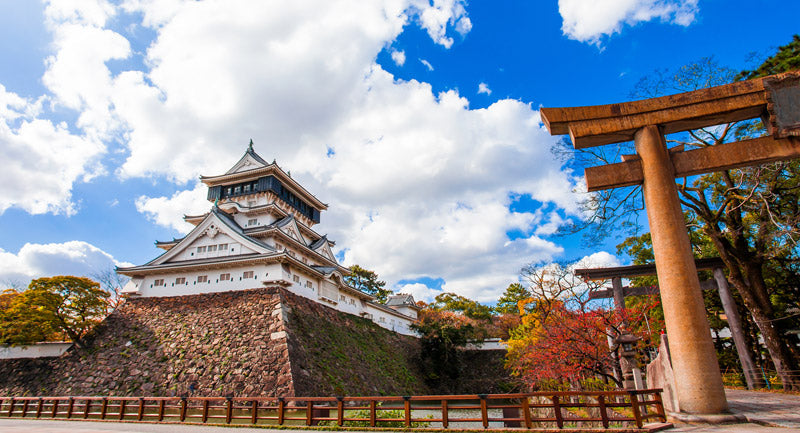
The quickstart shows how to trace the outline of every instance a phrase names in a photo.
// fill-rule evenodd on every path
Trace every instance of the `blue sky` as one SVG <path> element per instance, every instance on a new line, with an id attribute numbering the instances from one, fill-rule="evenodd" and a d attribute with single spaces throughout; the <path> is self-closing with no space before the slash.
<path id="1" fill-rule="evenodd" d="M 552 234 L 566 220 L 579 218 L 581 173 L 567 169 L 548 150 L 555 141 L 538 122 L 538 107 L 604 104 L 626 100 L 636 82 L 656 69 L 672 69 L 712 54 L 720 64 L 737 69 L 752 67 L 799 31 L 800 1 L 605 0 L 511 1 L 410 0 L 297 2 L 137 0 L 36 2 L 0 1 L 0 155 L 5 163 L 0 194 L 0 284 L 25 283 L 31 278 L 62 273 L 91 275 L 121 263 L 142 264 L 159 254 L 152 242 L 182 236 L 187 229 L 181 215 L 205 212 L 210 206 L 196 177 L 221 173 L 238 160 L 251 137 L 264 159 L 275 159 L 329 206 L 318 229 L 336 241 L 339 258 L 376 270 L 392 287 L 430 298 L 438 290 L 454 291 L 487 302 L 494 300 L 528 262 L 591 258 L 597 263 L 626 263 L 626 257 L 613 257 L 615 238 L 598 247 L 586 248 L 580 236 L 558 237 Z"/>

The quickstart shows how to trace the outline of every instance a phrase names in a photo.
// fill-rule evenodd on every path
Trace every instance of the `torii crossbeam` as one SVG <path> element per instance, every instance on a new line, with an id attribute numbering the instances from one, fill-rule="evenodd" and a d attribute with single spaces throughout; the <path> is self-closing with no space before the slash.
<path id="1" fill-rule="evenodd" d="M 541 108 L 543 123 L 553 135 L 569 134 L 576 149 L 634 140 L 636 155 L 628 157 L 621 163 L 589 168 L 585 172 L 589 192 L 641 183 L 649 222 L 657 271 L 676 382 L 676 390 L 681 411 L 702 414 L 720 413 L 727 411 L 727 402 L 703 304 L 699 282 L 674 178 L 800 157 L 800 71 L 797 71 L 664 97 L 609 105 L 566 108 Z M 667 150 L 664 134 L 750 119 L 761 116 L 771 136 L 683 152 Z"/>

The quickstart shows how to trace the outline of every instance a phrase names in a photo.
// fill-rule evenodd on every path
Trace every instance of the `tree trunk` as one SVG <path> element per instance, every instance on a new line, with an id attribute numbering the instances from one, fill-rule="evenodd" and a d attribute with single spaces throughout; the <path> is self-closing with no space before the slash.
<path id="1" fill-rule="evenodd" d="M 728 269 L 731 282 L 737 290 L 760 332 L 777 373 L 783 383 L 786 390 L 800 390 L 800 381 L 793 378 L 792 371 L 795 364 L 784 341 L 772 322 L 772 308 L 767 295 L 766 285 L 761 272 L 761 263 L 752 256 L 746 243 L 741 243 L 741 236 L 734 233 L 728 233 L 735 238 L 730 242 L 718 228 L 708 223 L 705 228 L 706 233 L 715 245 L 723 261 Z"/>

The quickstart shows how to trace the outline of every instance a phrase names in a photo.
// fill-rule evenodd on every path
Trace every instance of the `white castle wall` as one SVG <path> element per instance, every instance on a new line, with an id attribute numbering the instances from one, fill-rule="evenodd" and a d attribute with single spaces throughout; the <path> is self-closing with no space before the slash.
<path id="1" fill-rule="evenodd" d="M 123 293 L 134 294 L 143 297 L 166 297 L 250 289 L 262 286 L 265 281 L 281 280 L 290 283 L 287 289 L 296 294 L 321 303 L 337 310 L 358 316 L 364 316 L 363 312 L 380 326 L 405 335 L 416 335 L 408 327 L 414 320 L 390 313 L 361 300 L 344 291 L 340 291 L 336 285 L 327 280 L 322 280 L 304 272 L 296 270 L 290 273 L 285 272 L 280 263 L 265 265 L 253 265 L 222 269 L 173 273 L 147 276 L 143 279 L 132 279 L 126 286 Z M 231 280 L 219 281 L 220 274 L 230 274 Z M 253 278 L 244 278 L 245 272 L 253 272 Z M 206 276 L 207 282 L 198 282 L 200 276 Z M 163 280 L 164 285 L 155 285 L 156 280 Z M 184 278 L 183 284 L 176 281 L 180 278 Z"/>

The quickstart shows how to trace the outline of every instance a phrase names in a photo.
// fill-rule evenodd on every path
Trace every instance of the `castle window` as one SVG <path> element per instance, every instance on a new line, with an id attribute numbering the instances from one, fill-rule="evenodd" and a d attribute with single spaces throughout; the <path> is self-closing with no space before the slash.
<path id="1" fill-rule="evenodd" d="M 186 280 L 185 277 L 179 277 L 175 279 L 175 284 L 185 284 Z"/>
<path id="2" fill-rule="evenodd" d="M 230 274 L 231 273 L 222 273 L 224 274 L 220 274 L 219 280 L 222 281 L 226 281 L 231 279 Z"/>
<path id="3" fill-rule="evenodd" d="M 236 186 L 234 189 L 234 194 L 240 194 L 241 192 L 241 188 L 240 186 Z"/>
<path id="4" fill-rule="evenodd" d="M 247 279 L 249 278 L 253 278 L 254 272 L 255 271 L 245 271 L 243 274 L 243 278 Z"/>
<path id="5" fill-rule="evenodd" d="M 381 323 L 385 323 L 385 318 L 383 317 L 379 317 L 379 322 Z"/>
<path id="6" fill-rule="evenodd" d="M 223 251 L 227 250 L 228 244 L 219 244 L 218 247 L 219 251 Z"/>
<path id="7" fill-rule="evenodd" d="M 257 225 L 257 219 L 249 219 L 247 223 L 248 226 L 253 226 Z"/>
<path id="8" fill-rule="evenodd" d="M 201 247 L 197 247 L 197 253 L 205 253 L 206 251 L 206 246 L 199 246 Z"/>
<path id="9" fill-rule="evenodd" d="M 206 283 L 208 280 L 208 276 L 204 275 L 197 277 L 197 282 L 200 283 Z"/>
<path id="10" fill-rule="evenodd" d="M 217 245 L 210 245 L 207 247 L 207 251 L 210 252 L 215 252 L 217 249 Z"/>
<path id="11" fill-rule="evenodd" d="M 340 295 L 340 301 L 346 301 L 346 299 L 347 299 L 345 295 Z"/>
<path id="12" fill-rule="evenodd" d="M 251 186 L 250 184 L 245 184 L 247 185 L 244 185 L 243 189 L 245 193 L 246 193 L 250 192 Z"/>
<path id="13" fill-rule="evenodd" d="M 232 188 L 230 187 L 229 186 L 226 190 L 226 195 L 231 195 L 232 193 Z"/>
<path id="14" fill-rule="evenodd" d="M 293 281 L 299 283 L 300 281 L 300 277 L 298 275 L 294 275 L 293 277 Z"/>
<path id="15" fill-rule="evenodd" d="M 305 286 L 308 288 L 313 288 L 313 283 L 310 281 L 306 281 Z"/>
<path id="16" fill-rule="evenodd" d="M 352 305 L 355 305 L 355 299 L 353 298 L 354 299 L 350 299 L 349 303 Z"/>
<path id="17" fill-rule="evenodd" d="M 165 285 L 164 283 L 164 279 L 156 279 L 153 284 L 156 286 L 161 286 Z"/>

